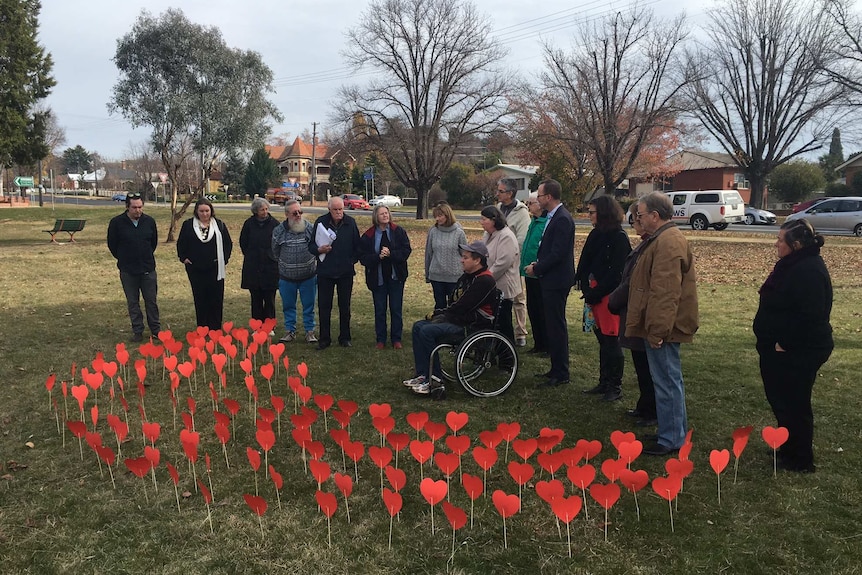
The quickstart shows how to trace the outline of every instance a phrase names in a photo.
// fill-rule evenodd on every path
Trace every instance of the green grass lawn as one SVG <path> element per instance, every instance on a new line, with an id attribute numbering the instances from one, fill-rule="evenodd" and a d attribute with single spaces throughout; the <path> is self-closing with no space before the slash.
<path id="1" fill-rule="evenodd" d="M 400 382 L 413 373 L 409 335 L 403 351 L 375 351 L 371 300 L 358 265 L 353 297 L 353 348 L 319 351 L 299 341 L 287 345 L 291 376 L 304 361 L 312 392 L 355 401 L 360 406 L 349 427 L 352 440 L 362 442 L 366 452 L 354 469 L 324 428 L 322 414 L 312 428 L 333 471 L 358 476 L 347 508 L 331 477 L 321 489 L 338 495 L 338 508 L 331 520 L 331 547 L 326 519 L 314 499 L 317 487 L 290 432 L 295 400 L 282 368 L 273 379 L 273 393 L 286 399 L 278 437 L 267 461 L 285 478 L 279 506 L 272 480 L 251 470 L 245 448 L 257 448 L 253 409 L 240 367 L 228 368 L 227 388 L 219 393 L 242 404 L 226 448 L 230 469 L 214 432 L 209 381 L 215 378 L 211 363 L 198 370 L 195 392 L 182 377 L 177 411 L 188 410 L 187 397 L 196 399 L 195 427 L 201 436 L 196 475 L 214 493 L 209 515 L 178 440 L 183 421 L 174 412 L 161 362 L 149 361 L 145 404 L 148 421 L 161 423 L 161 462 L 153 477 L 136 478 L 121 460 L 144 454 L 134 369 L 125 387 L 130 431 L 112 478 L 85 442 L 82 451 L 68 430 L 61 434 L 50 399 L 58 402 L 61 431 L 64 403 L 59 383 L 92 362 L 99 352 L 114 361 L 116 343 L 129 341 L 130 328 L 115 263 L 105 245 L 106 222 L 122 208 L 64 208 L 0 209 L 0 564 L 4 573 L 645 573 L 856 573 L 862 571 L 860 465 L 859 365 L 862 244 L 855 238 L 828 238 L 824 253 L 835 283 L 834 327 L 836 351 L 822 370 L 814 393 L 816 475 L 773 474 L 771 457 L 759 431 L 775 423 L 762 391 L 750 326 L 757 304 L 757 289 L 774 264 L 774 239 L 754 234 L 689 233 L 698 261 L 701 328 L 694 343 L 682 347 L 689 422 L 693 430 L 692 471 L 673 506 L 673 533 L 668 504 L 648 486 L 638 493 L 639 519 L 632 494 L 625 490 L 607 515 L 592 498 L 570 525 L 572 557 L 568 556 L 566 530 L 536 493 L 535 483 L 551 479 L 531 456 L 536 474 L 522 489 L 520 512 L 506 520 L 505 549 L 503 523 L 491 500 L 492 491 L 519 492 L 505 465 L 518 458 L 503 442 L 498 448 L 499 460 L 488 473 L 486 493 L 474 502 L 473 523 L 457 531 L 453 553 L 452 531 L 439 504 L 432 510 L 419 491 L 421 469 L 407 448 L 398 454 L 398 465 L 407 475 L 401 514 L 392 523 L 381 498 L 380 472 L 368 457 L 368 447 L 381 444 L 367 407 L 389 403 L 397 432 L 417 436 L 405 416 L 422 411 L 441 424 L 449 412 L 468 413 L 469 421 L 461 431 L 477 447 L 482 431 L 494 430 L 500 422 L 519 422 L 521 439 L 537 437 L 543 428 L 560 429 L 566 434 L 558 449 L 573 447 L 580 438 L 601 440 L 604 449 L 593 461 L 599 482 L 607 482 L 598 467 L 617 454 L 609 439 L 614 430 L 636 431 L 624 412 L 637 399 L 633 368 L 627 364 L 623 401 L 607 405 L 579 392 L 595 384 L 599 352 L 594 336 L 580 332 L 580 301 L 574 292 L 568 307 L 573 385 L 537 391 L 533 374 L 548 368 L 545 361 L 523 354 L 518 378 L 505 396 L 480 401 L 454 388 L 442 403 L 413 396 Z M 162 323 L 182 342 L 195 321 L 190 289 L 173 244 L 160 244 L 157 253 Z M 400 221 L 408 229 L 414 247 L 405 301 L 405 330 L 432 307 L 431 290 L 422 280 L 422 253 L 428 222 Z M 708 456 L 713 449 L 730 449 L 732 430 L 745 424 L 755 426 L 733 482 L 733 460 L 721 479 L 721 505 Z M 239 288 L 241 257 L 238 248 L 228 267 L 225 319 L 247 325 L 248 295 Z M 44 232 L 59 217 L 88 219 L 75 244 L 50 245 Z M 104 416 L 123 412 L 118 398 L 111 402 L 106 381 L 98 392 L 98 424 L 105 446 L 118 447 Z M 471 505 L 456 470 L 449 485 L 449 500 L 470 514 Z M 639 457 L 632 465 L 654 478 L 664 474 L 664 458 Z M 269 506 L 260 523 L 242 498 L 255 493 L 255 485 Z M 247 211 L 218 210 L 236 240 Z M 255 370 L 261 407 L 270 407 L 268 382 Z M 460 465 L 465 474 L 483 475 L 468 451 Z M 179 470 L 179 512 L 166 461 Z M 147 206 L 165 236 L 167 211 Z M 441 471 L 429 460 L 421 476 L 443 480 Z M 71 393 L 67 400 L 69 419 L 82 419 Z M 59 380 L 50 398 L 44 383 L 52 372 Z M 94 393 L 90 391 L 83 419 L 91 423 Z M 479 225 L 467 221 L 468 237 L 479 238 Z M 555 474 L 574 495 L 564 468 Z M 270 360 L 263 351 L 255 359 L 257 367 Z M 204 452 L 211 456 L 212 472 L 206 474 Z M 579 227 L 578 252 L 588 230 Z M 362 230 L 371 223 L 366 215 L 358 219 Z M 435 451 L 449 452 L 442 438 Z M 133 361 L 141 355 L 127 342 Z M 330 413 L 328 428 L 338 427 Z"/>

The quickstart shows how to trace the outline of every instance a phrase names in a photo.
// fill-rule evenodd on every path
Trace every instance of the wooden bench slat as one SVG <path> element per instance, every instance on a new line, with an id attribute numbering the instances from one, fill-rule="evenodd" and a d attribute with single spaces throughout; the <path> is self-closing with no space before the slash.
<path id="1" fill-rule="evenodd" d="M 74 234 L 79 231 L 83 230 L 85 226 L 86 220 L 78 219 L 57 219 L 52 229 L 43 231 L 51 235 L 51 242 L 56 243 L 55 235 L 60 232 L 65 232 L 69 233 L 71 242 L 74 242 Z"/>

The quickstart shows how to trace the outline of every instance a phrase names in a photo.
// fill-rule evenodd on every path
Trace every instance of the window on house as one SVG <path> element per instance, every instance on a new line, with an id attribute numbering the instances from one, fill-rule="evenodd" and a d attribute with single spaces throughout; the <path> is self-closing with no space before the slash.
<path id="1" fill-rule="evenodd" d="M 744 173 L 734 173 L 734 187 L 737 189 L 750 189 L 750 182 L 746 179 Z"/>

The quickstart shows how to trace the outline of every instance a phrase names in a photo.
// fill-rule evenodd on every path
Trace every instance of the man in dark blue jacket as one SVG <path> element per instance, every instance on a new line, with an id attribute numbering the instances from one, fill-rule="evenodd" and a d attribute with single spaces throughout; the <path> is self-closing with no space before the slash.
<path id="1" fill-rule="evenodd" d="M 328 203 L 329 213 L 318 218 L 315 222 L 309 247 L 309 251 L 318 257 L 317 271 L 318 289 L 319 340 L 318 349 L 323 350 L 331 345 L 331 314 L 336 288 L 338 293 L 339 321 L 339 344 L 343 347 L 351 347 L 351 334 L 350 325 L 351 313 L 350 304 L 355 272 L 354 265 L 358 261 L 360 236 L 356 222 L 351 216 L 345 215 L 343 200 L 339 197 L 331 197 Z M 327 241 L 321 241 L 325 236 Z"/>
<path id="2" fill-rule="evenodd" d="M 157 279 L 154 254 L 158 241 L 157 225 L 154 219 L 143 213 L 143 197 L 139 194 L 126 194 L 126 212 L 111 219 L 107 233 L 107 243 L 110 251 L 117 261 L 121 282 L 125 295 L 133 333 L 132 340 L 136 342 L 142 341 L 144 328 L 143 315 L 140 305 L 140 296 L 144 299 L 148 325 L 153 336 L 158 336 L 160 329 L 159 309 L 157 303 Z"/>
<path id="3" fill-rule="evenodd" d="M 569 352 L 567 322 L 565 314 L 567 299 L 575 280 L 574 251 L 575 225 L 571 215 L 561 202 L 561 186 L 557 181 L 550 179 L 542 182 L 538 189 L 538 200 L 543 210 L 547 211 L 547 222 L 538 250 L 536 261 L 525 268 L 527 275 L 538 277 L 542 294 L 551 367 L 549 372 L 537 375 L 545 380 L 537 385 L 544 388 L 553 387 L 569 383 Z"/>

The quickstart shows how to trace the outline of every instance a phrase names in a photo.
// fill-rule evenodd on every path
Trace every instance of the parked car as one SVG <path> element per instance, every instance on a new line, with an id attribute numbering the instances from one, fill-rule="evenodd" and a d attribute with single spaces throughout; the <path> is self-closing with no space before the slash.
<path id="1" fill-rule="evenodd" d="M 850 232 L 857 236 L 862 238 L 862 197 L 844 197 L 840 198 L 830 198 L 817 203 L 805 210 L 791 214 L 785 220 L 790 221 L 804 218 L 809 221 L 816 231 Z"/>
<path id="2" fill-rule="evenodd" d="M 777 219 L 775 214 L 766 210 L 760 209 L 747 205 L 745 207 L 745 213 L 743 223 L 747 225 L 761 224 L 766 225 L 772 225 L 776 223 Z"/>
<path id="3" fill-rule="evenodd" d="M 114 193 L 112 197 L 113 202 L 114 201 L 121 202 L 125 202 L 127 197 L 127 193 Z"/>
<path id="4" fill-rule="evenodd" d="M 821 198 L 816 198 L 794 204 L 792 208 L 792 213 L 795 213 L 806 210 L 816 204 L 822 201 L 831 198 L 827 197 L 819 197 Z"/>
<path id="5" fill-rule="evenodd" d="M 379 195 L 368 201 L 369 205 L 373 207 L 377 205 L 383 205 L 389 207 L 402 207 L 402 202 L 400 196 L 388 195 Z"/>
<path id="6" fill-rule="evenodd" d="M 355 210 L 359 209 L 366 210 L 370 210 L 371 208 L 369 204 L 365 199 L 358 195 L 354 194 L 344 194 L 341 196 L 344 203 L 345 209 L 351 209 Z"/>
<path id="7" fill-rule="evenodd" d="M 674 213 L 672 219 L 679 224 L 689 224 L 695 230 L 706 230 L 709 226 L 719 231 L 726 229 L 729 223 L 738 223 L 744 221 L 744 203 L 742 198 L 736 190 L 702 190 L 700 191 L 683 191 L 667 192 L 673 206 Z"/>
<path id="8" fill-rule="evenodd" d="M 271 188 L 266 190 L 265 197 L 270 203 L 282 205 L 288 201 L 293 200 L 302 201 L 302 197 L 293 190 L 284 188 Z"/>

